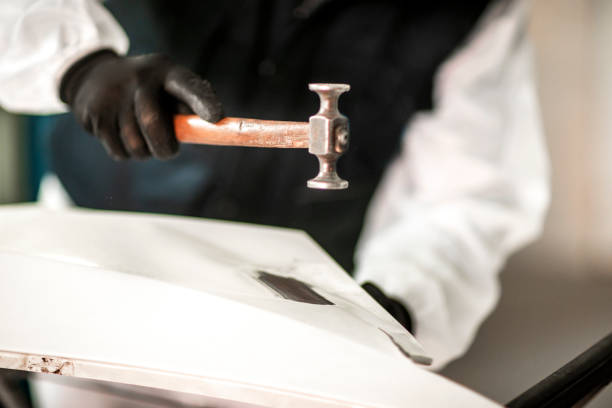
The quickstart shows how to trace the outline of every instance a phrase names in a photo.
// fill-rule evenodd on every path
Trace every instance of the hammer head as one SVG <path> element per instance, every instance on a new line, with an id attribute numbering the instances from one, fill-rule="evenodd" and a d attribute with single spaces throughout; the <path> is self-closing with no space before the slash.
<path id="1" fill-rule="evenodd" d="M 309 89 L 317 93 L 320 99 L 320 110 L 309 119 L 309 152 L 317 156 L 320 165 L 318 175 L 306 183 L 309 188 L 324 189 L 343 189 L 348 188 L 348 181 L 342 179 L 337 175 L 336 164 L 339 157 L 348 149 L 349 141 L 349 128 L 348 119 L 338 111 L 338 100 L 340 95 L 351 88 L 346 84 L 309 84 Z"/>

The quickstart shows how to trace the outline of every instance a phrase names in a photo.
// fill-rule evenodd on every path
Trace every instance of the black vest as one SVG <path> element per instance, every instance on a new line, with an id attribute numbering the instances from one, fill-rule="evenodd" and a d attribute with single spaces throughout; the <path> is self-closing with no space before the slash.
<path id="1" fill-rule="evenodd" d="M 350 189 L 341 191 L 319 191 L 306 188 L 306 181 L 315 175 L 318 167 L 316 158 L 303 150 L 263 149 L 183 145 L 179 157 L 167 162 L 156 161 L 116 163 L 109 159 L 97 141 L 80 130 L 70 115 L 60 118 L 51 138 L 52 165 L 77 205 L 93 208 L 170 213 L 306 229 L 348 272 L 353 268 L 352 257 L 369 201 L 387 165 L 399 151 L 402 131 L 414 111 L 431 109 L 432 80 L 437 68 L 465 39 L 489 1 L 324 1 L 255 0 L 229 1 L 117 1 L 105 3 L 131 38 L 131 54 L 163 52 L 211 81 L 229 116 L 282 120 L 306 121 L 318 108 L 318 98 L 306 88 L 309 82 L 337 82 L 350 84 L 352 89 L 340 98 L 340 110 L 349 118 L 351 130 L 350 150 L 339 160 L 339 174 L 350 182 Z"/>

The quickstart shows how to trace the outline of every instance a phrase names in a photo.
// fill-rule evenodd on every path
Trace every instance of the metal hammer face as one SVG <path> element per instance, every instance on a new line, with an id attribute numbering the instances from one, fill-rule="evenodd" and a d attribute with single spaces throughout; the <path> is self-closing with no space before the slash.
<path id="1" fill-rule="evenodd" d="M 349 90 L 351 86 L 344 84 L 310 84 L 309 89 L 317 93 L 320 99 L 320 109 L 315 115 L 311 116 L 309 122 L 291 122 L 227 117 L 216 123 L 207 122 L 195 115 L 174 115 L 175 134 L 179 142 L 215 145 L 273 148 L 308 148 L 309 152 L 317 156 L 319 163 L 319 172 L 317 176 L 306 183 L 309 188 L 322 189 L 344 189 L 348 187 L 348 181 L 342 179 L 337 175 L 336 164 L 338 159 L 349 147 L 349 132 L 348 119 L 338 111 L 338 100 L 341 94 Z"/>
<path id="2" fill-rule="evenodd" d="M 349 91 L 350 86 L 346 84 L 310 84 L 309 89 L 317 93 L 320 99 L 320 110 L 309 119 L 310 128 L 309 135 L 309 152 L 317 156 L 319 163 L 319 172 L 317 176 L 307 182 L 307 187 L 321 189 L 343 189 L 348 188 L 348 181 L 341 179 L 337 173 L 336 164 L 339 157 L 348 149 L 349 141 L 349 125 L 347 117 L 341 114 L 338 109 L 338 99 L 342 93 Z"/>

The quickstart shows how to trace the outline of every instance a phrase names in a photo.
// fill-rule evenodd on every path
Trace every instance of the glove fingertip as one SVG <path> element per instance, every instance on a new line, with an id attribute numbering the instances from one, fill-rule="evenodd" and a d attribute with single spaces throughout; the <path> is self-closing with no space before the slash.
<path id="1" fill-rule="evenodd" d="M 219 101 L 216 101 L 211 103 L 196 103 L 193 107 L 194 113 L 203 119 L 209 122 L 215 123 L 224 118 L 225 116 L 222 105 Z"/>
<path id="2" fill-rule="evenodd" d="M 165 90 L 170 94 L 188 106 L 192 111 L 203 119 L 210 122 L 217 122 L 225 116 L 222 105 L 209 82 L 201 78 L 194 73 L 183 67 L 177 67 L 168 73 L 164 86 Z"/>
<path id="3" fill-rule="evenodd" d="M 169 160 L 174 158 L 178 155 L 179 151 L 179 146 L 175 139 L 171 139 L 168 144 L 166 148 L 162 149 L 158 149 L 157 153 L 156 158 L 163 161 Z"/>
<path id="4" fill-rule="evenodd" d="M 364 290 L 375 300 L 405 328 L 410 332 L 414 334 L 414 326 L 411 314 L 403 303 L 394 298 L 390 298 L 377 286 L 371 282 L 366 282 L 361 285 Z"/>
<path id="5" fill-rule="evenodd" d="M 127 153 L 121 146 L 114 141 L 110 141 L 106 139 L 101 139 L 102 144 L 108 155 L 112 160 L 117 161 L 123 161 L 128 159 L 129 157 Z"/>

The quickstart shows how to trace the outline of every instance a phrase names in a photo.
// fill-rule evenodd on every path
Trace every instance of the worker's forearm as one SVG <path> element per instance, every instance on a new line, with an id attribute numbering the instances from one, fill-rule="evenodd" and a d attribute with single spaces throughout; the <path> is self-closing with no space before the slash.
<path id="1" fill-rule="evenodd" d="M 128 40 L 123 30 L 108 11 L 96 0 L 69 0 L 60 2 L 47 0 L 3 0 L 0 6 L 0 106 L 9 111 L 40 114 L 61 112 L 66 110 L 66 106 L 59 98 L 59 82 L 64 73 L 72 64 L 91 52 L 105 48 L 111 49 L 121 54 L 128 50 Z"/>

